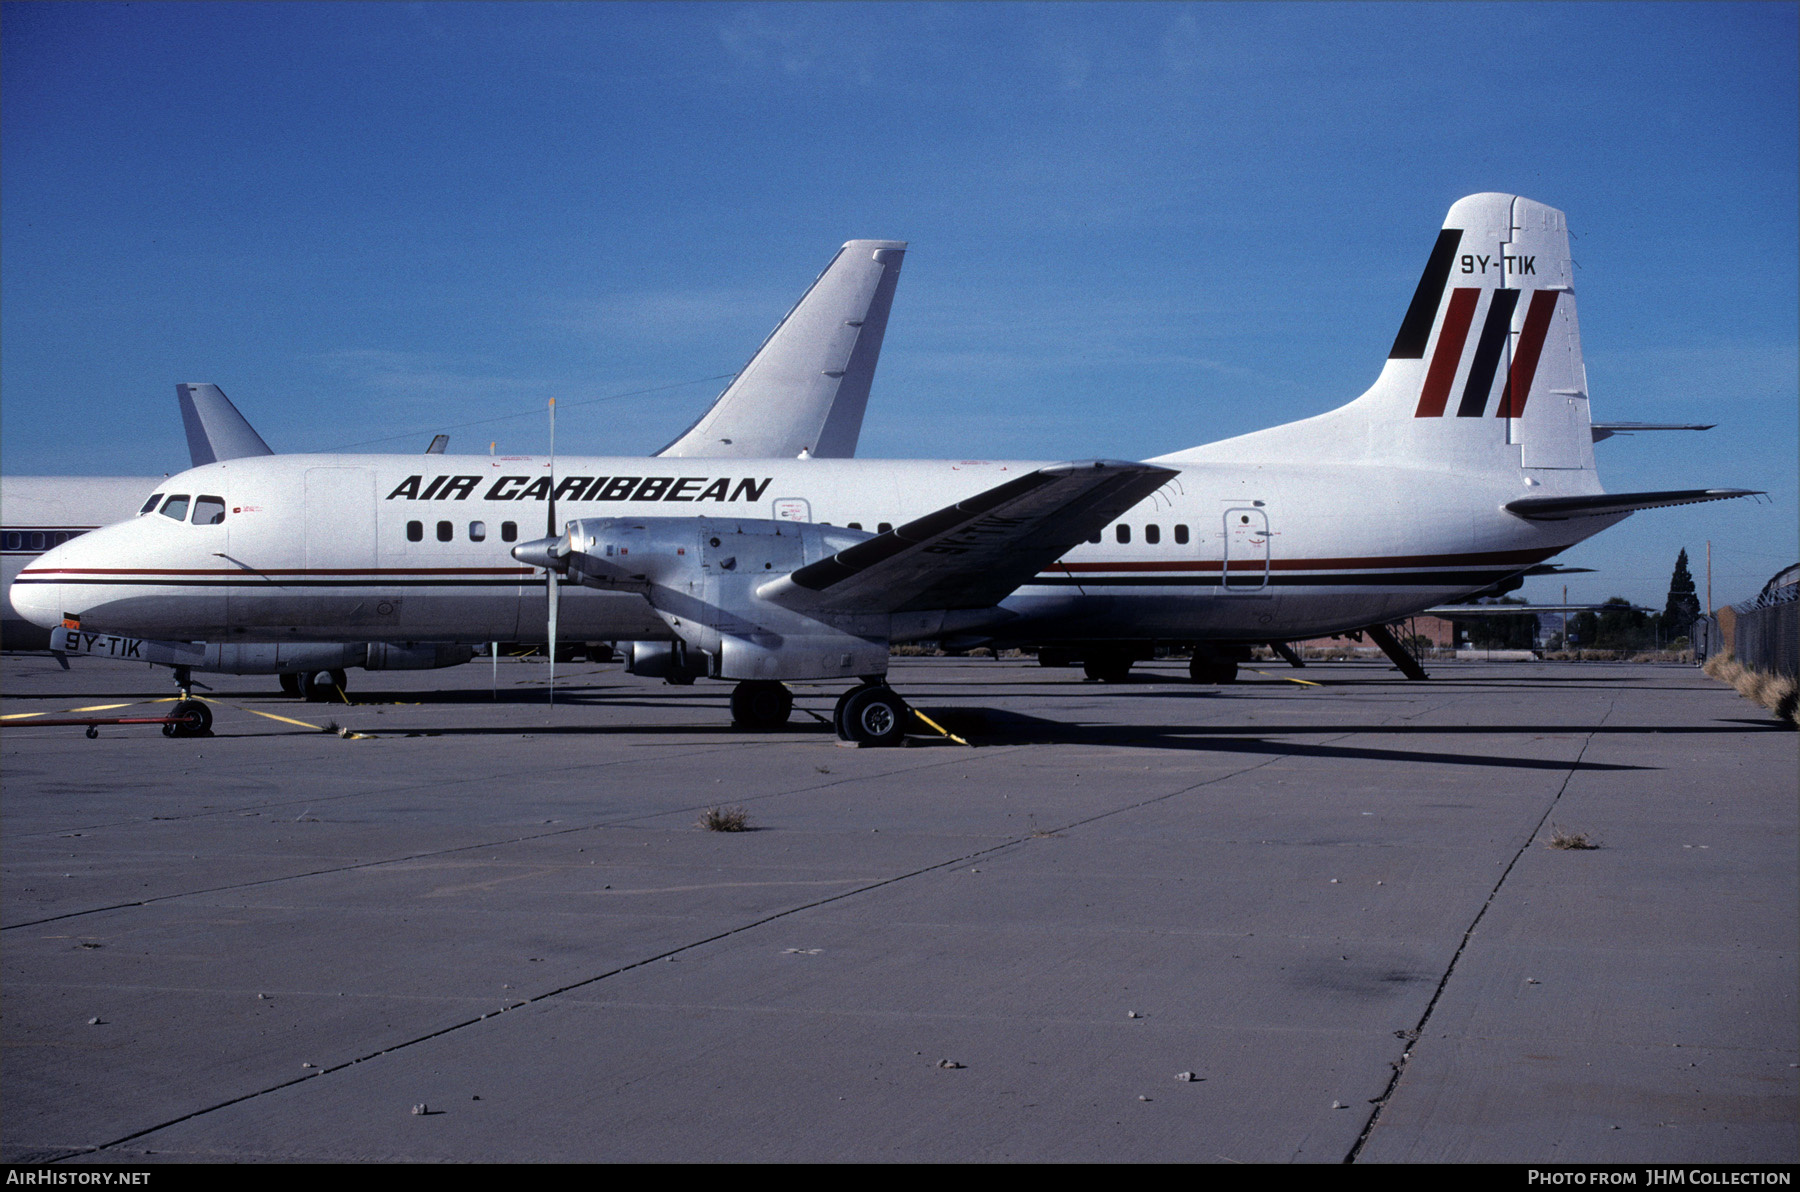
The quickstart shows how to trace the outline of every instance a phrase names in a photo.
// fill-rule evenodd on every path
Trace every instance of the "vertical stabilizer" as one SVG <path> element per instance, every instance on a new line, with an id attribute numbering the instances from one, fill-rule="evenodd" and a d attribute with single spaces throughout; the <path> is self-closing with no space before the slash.
<path id="1" fill-rule="evenodd" d="M 1518 448 L 1516 467 L 1589 470 L 1593 467 L 1585 375 L 1582 365 L 1566 221 L 1561 211 L 1515 195 L 1481 194 L 1460 200 L 1449 213 L 1390 354 L 1388 369 L 1364 401 L 1398 414 L 1410 403 L 1413 419 L 1432 421 L 1471 441 L 1491 440 Z"/>
<path id="2" fill-rule="evenodd" d="M 274 454 L 217 385 L 177 383 L 177 394 L 193 466 L 197 467 L 219 461 Z"/>
<path id="3" fill-rule="evenodd" d="M 1330 413 L 1177 454 L 1170 459 L 1275 457 L 1303 450 L 1313 458 L 1443 467 L 1467 473 L 1510 471 L 1592 472 L 1594 463 L 1586 381 L 1582 362 L 1566 222 L 1562 212 L 1523 197 L 1485 192 L 1454 203 L 1432 247 L 1381 374 L 1372 387 L 1355 401 Z"/>
<path id="4" fill-rule="evenodd" d="M 854 455 L 906 245 L 899 241 L 855 240 L 847 243 L 706 413 L 691 428 L 657 455 L 754 458 L 809 456 L 846 458 Z"/>

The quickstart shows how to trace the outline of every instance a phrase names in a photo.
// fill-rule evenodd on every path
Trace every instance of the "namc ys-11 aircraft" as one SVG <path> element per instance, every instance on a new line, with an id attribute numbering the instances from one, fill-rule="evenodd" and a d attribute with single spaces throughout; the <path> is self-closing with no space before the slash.
<path id="1" fill-rule="evenodd" d="M 1300 639 L 1384 624 L 1505 582 L 1638 510 L 1750 494 L 1736 488 L 1605 494 L 1597 476 L 1564 213 L 1520 196 L 1480 193 L 1451 207 L 1378 379 L 1359 399 L 1315 417 L 1141 462 L 880 461 L 845 459 L 682 460 L 380 456 L 276 456 L 217 463 L 170 478 L 160 499 L 213 503 L 229 513 L 212 525 L 147 514 L 63 544 L 28 566 L 14 583 L 14 604 L 35 623 L 71 632 L 226 641 L 579 639 L 665 641 L 672 669 L 733 682 L 733 719 L 749 728 L 781 725 L 792 710 L 786 680 L 849 680 L 836 711 L 839 736 L 869 745 L 898 742 L 909 712 L 885 681 L 890 643 L 943 638 L 997 643 L 1237 643 Z"/>

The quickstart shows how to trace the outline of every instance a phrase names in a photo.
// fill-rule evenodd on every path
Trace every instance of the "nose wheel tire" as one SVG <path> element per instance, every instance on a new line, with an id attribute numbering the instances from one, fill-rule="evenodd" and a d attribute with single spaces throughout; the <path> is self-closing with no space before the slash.
<path id="1" fill-rule="evenodd" d="M 302 695 L 302 676 L 294 672 L 284 672 L 279 675 L 278 679 L 281 691 L 288 696 L 297 698 Z"/>
<path id="2" fill-rule="evenodd" d="M 886 686 L 865 685 L 854 689 L 841 698 L 836 708 L 835 721 L 839 738 L 871 746 L 897 746 L 903 739 L 910 711 L 898 695 Z"/>
<path id="3" fill-rule="evenodd" d="M 756 731 L 772 731 L 786 724 L 792 711 L 793 699 L 791 691 L 779 681 L 741 681 L 733 690 L 731 697 L 732 721 L 737 727 Z"/>
<path id="4" fill-rule="evenodd" d="M 206 704 L 197 700 L 182 700 L 176 704 L 171 713 L 171 721 L 163 725 L 163 735 L 173 737 L 198 737 L 211 735 L 212 714 Z"/>

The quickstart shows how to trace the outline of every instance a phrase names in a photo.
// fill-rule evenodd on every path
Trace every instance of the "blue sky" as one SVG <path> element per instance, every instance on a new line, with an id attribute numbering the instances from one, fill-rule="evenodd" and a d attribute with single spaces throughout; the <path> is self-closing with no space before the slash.
<path id="1" fill-rule="evenodd" d="M 277 450 L 421 450 L 434 431 L 452 428 L 452 450 L 543 450 L 545 399 L 557 397 L 562 452 L 650 453 L 691 423 L 846 238 L 911 241 L 860 451 L 882 457 L 1144 457 L 1324 411 L 1359 394 L 1377 373 L 1446 208 L 1465 193 L 1512 190 L 1565 209 L 1573 229 L 1581 323 L 1596 418 L 1721 423 L 1708 434 L 1619 437 L 1599 446 L 1602 479 L 1613 491 L 1719 485 L 1769 489 L 1774 499 L 1642 513 L 1562 557 L 1599 573 L 1569 580 L 1572 600 L 1621 595 L 1660 607 L 1676 552 L 1713 542 L 1716 602 L 1745 598 L 1798 553 L 1800 177 L 1796 5 L 774 4 L 9 4 L 0 10 L 0 462 L 9 473 L 151 474 L 187 466 L 173 384 L 218 382 Z M 1561 586 L 1534 580 L 1524 594 L 1548 603 Z"/>

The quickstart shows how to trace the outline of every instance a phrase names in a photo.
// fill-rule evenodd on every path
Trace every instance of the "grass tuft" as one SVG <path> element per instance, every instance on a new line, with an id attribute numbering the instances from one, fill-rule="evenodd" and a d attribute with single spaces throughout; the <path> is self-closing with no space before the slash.
<path id="1" fill-rule="evenodd" d="M 1561 850 L 1590 850 L 1597 849 L 1601 846 L 1585 833 L 1570 832 L 1556 825 L 1552 825 L 1552 831 L 1548 843 L 1548 847 Z"/>
<path id="2" fill-rule="evenodd" d="M 704 809 L 697 822 L 697 826 L 709 831 L 720 832 L 743 832 L 749 830 L 748 811 L 742 807 L 715 806 Z"/>

